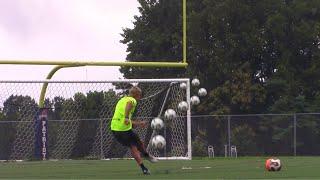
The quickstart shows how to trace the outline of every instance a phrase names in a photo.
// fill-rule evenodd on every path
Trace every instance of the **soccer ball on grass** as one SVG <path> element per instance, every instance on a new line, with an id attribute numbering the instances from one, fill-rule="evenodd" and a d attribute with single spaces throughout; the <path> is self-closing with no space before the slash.
<path id="1" fill-rule="evenodd" d="M 280 159 L 276 158 L 270 158 L 266 160 L 265 167 L 268 171 L 280 171 L 282 166 L 281 163 Z"/>

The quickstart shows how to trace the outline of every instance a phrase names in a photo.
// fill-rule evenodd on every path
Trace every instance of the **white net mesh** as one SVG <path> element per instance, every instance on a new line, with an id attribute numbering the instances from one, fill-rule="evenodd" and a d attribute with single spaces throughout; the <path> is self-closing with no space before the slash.
<path id="1" fill-rule="evenodd" d="M 187 122 L 188 118 L 185 113 L 180 113 L 177 108 L 179 102 L 188 100 L 187 91 L 180 88 L 179 85 L 182 81 L 188 84 L 188 80 L 184 79 L 172 79 L 170 80 L 128 80 L 108 82 L 69 82 L 49 81 L 46 95 L 45 106 L 48 110 L 48 157 L 52 159 L 91 159 L 114 158 L 124 158 L 131 157 L 130 152 L 116 141 L 113 137 L 110 130 L 110 124 L 115 106 L 120 97 L 126 94 L 129 88 L 133 85 L 137 85 L 143 90 L 143 97 L 138 103 L 133 119 L 138 119 L 150 122 L 155 117 L 159 116 L 163 119 L 164 111 L 169 108 L 175 109 L 177 113 L 177 117 L 171 120 L 165 120 L 165 128 L 156 133 L 163 135 L 167 142 L 165 149 L 159 151 L 147 145 L 155 132 L 150 128 L 137 128 L 135 130 L 147 147 L 151 154 L 162 157 L 177 157 L 188 158 L 188 137 Z M 0 159 L 30 159 L 34 157 L 35 148 L 35 123 L 39 109 L 38 104 L 41 89 L 43 82 L 3 82 L 0 82 L 0 154 Z"/>

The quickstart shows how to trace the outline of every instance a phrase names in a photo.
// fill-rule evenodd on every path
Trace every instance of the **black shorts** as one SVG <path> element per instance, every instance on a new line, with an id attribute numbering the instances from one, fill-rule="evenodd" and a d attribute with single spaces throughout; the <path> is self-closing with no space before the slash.
<path id="1" fill-rule="evenodd" d="M 137 146 L 139 146 L 141 143 L 140 139 L 136 133 L 135 133 L 131 130 L 127 131 L 112 131 L 112 133 L 116 140 L 123 145 L 129 147 L 132 145 Z"/>

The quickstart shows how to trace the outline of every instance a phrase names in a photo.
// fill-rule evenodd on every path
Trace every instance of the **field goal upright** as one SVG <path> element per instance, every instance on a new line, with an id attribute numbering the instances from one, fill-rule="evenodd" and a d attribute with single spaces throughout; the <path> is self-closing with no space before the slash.
<path id="1" fill-rule="evenodd" d="M 190 109 L 186 112 L 182 112 L 178 111 L 178 104 L 182 101 L 187 101 L 190 105 L 190 86 L 189 79 L 133 79 L 132 80 L 102 81 L 0 81 L 0 96 L 2 116 L 0 116 L 0 132 L 6 132 L 6 136 L 0 136 L 0 142 L 2 142 L 0 149 L 0 159 L 5 160 L 24 160 L 38 158 L 35 154 L 42 155 L 45 153 L 45 159 L 106 159 L 131 158 L 131 154 L 128 149 L 119 144 L 114 139 L 110 131 L 110 123 L 117 100 L 122 96 L 126 94 L 129 88 L 133 85 L 139 86 L 143 92 L 143 97 L 138 103 L 134 117 L 149 122 L 155 117 L 161 117 L 165 123 L 165 128 L 158 133 L 165 137 L 167 144 L 163 150 L 157 150 L 150 146 L 148 148 L 150 153 L 162 159 L 191 159 L 191 128 Z M 149 125 L 147 129 L 139 128 L 136 131 L 145 143 L 147 147 L 151 136 L 155 134 Z M 48 83 L 44 106 L 45 111 L 39 107 L 39 96 L 42 84 Z M 177 113 L 177 117 L 171 120 L 164 120 L 164 111 L 169 108 L 174 109 Z M 186 83 L 187 87 L 186 89 L 179 88 L 181 83 Z M 45 145 L 39 145 L 39 143 L 45 143 Z"/>
<path id="2" fill-rule="evenodd" d="M 181 9 L 182 19 L 181 25 L 182 32 L 181 36 L 182 46 L 181 51 L 182 55 L 182 59 L 163 59 L 161 58 L 157 60 L 146 60 L 138 59 L 134 61 L 129 62 L 122 59 L 113 59 L 93 60 L 87 61 L 88 58 L 84 59 L 73 60 L 69 59 L 57 60 L 35 60 L 25 59 L 21 60 L 13 59 L 8 60 L 6 59 L 0 59 L 0 64 L 31 65 L 55 65 L 65 67 L 93 66 L 112 66 L 145 67 L 153 68 L 154 67 L 160 67 L 185 68 L 188 66 L 187 57 L 187 0 L 180 0 L 182 5 Z"/>

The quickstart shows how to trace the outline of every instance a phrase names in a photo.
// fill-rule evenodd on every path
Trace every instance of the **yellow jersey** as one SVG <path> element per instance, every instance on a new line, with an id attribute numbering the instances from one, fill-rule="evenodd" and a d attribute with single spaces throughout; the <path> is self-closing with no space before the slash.
<path id="1" fill-rule="evenodd" d="M 131 118 L 132 115 L 135 110 L 137 103 L 136 99 L 132 97 L 126 96 L 124 97 L 122 97 L 118 102 L 115 109 L 113 117 L 111 123 L 111 130 L 114 131 L 127 131 L 132 129 L 132 125 Z M 130 112 L 129 113 L 129 123 L 127 126 L 125 123 L 125 112 L 126 106 L 128 102 L 131 102 L 132 106 L 132 108 Z"/>

